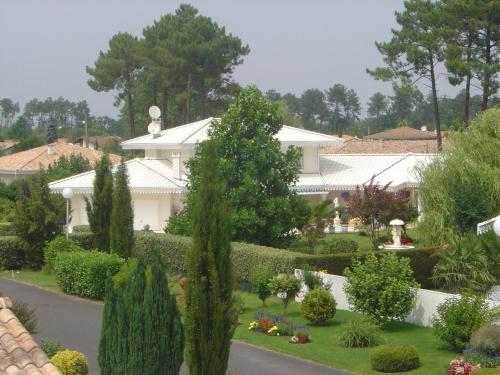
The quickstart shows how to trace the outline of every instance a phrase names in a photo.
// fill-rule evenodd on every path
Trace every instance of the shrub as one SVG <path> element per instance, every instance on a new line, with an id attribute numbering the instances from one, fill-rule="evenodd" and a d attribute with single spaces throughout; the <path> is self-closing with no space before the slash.
<path id="1" fill-rule="evenodd" d="M 287 307 L 290 301 L 294 299 L 299 292 L 301 288 L 301 284 L 300 280 L 293 275 L 289 274 L 279 274 L 271 279 L 269 283 L 269 287 L 272 293 L 278 296 L 283 301 L 285 312 L 287 309 Z"/>
<path id="2" fill-rule="evenodd" d="M 364 320 L 351 320 L 346 323 L 339 336 L 339 341 L 341 346 L 350 348 L 357 347 L 369 347 L 379 345 L 381 341 L 381 339 L 378 328 L 372 322 L 362 319 Z"/>
<path id="3" fill-rule="evenodd" d="M 6 223 L 0 223 L 0 236 L 11 236 L 15 235 L 15 232 L 12 223 L 8 222 L 4 222 Z"/>
<path id="4" fill-rule="evenodd" d="M 489 320 L 489 315 L 488 306 L 482 298 L 463 296 L 460 298 L 449 298 L 437 307 L 437 315 L 434 316 L 432 321 L 434 333 L 439 339 L 448 344 L 455 350 L 459 351 L 463 350 L 466 345 L 469 341 L 473 333 Z"/>
<path id="5" fill-rule="evenodd" d="M 302 313 L 306 319 L 315 325 L 323 325 L 329 320 L 333 318 L 336 312 L 336 302 L 335 300 L 329 291 L 321 288 L 315 288 L 307 294 L 302 302 L 301 307 Z"/>
<path id="6" fill-rule="evenodd" d="M 77 243 L 83 248 L 87 250 L 89 250 L 93 248 L 92 241 L 93 241 L 93 237 L 92 232 L 88 231 L 79 231 L 71 234 L 69 236 L 70 239 Z"/>
<path id="7" fill-rule="evenodd" d="M 76 242 L 65 238 L 65 236 L 61 235 L 52 240 L 46 243 L 44 254 L 45 266 L 46 270 L 50 272 L 54 270 L 55 261 L 58 254 L 65 252 L 70 252 L 83 251 L 83 248 L 79 246 Z"/>
<path id="8" fill-rule="evenodd" d="M 76 351 L 65 350 L 55 354 L 51 359 L 54 365 L 61 371 L 62 375 L 88 375 L 88 363 L 86 358 L 84 354 Z"/>
<path id="9" fill-rule="evenodd" d="M 89 225 L 76 225 L 72 227 L 73 231 L 73 233 L 91 233 L 91 230 Z"/>
<path id="10" fill-rule="evenodd" d="M 0 269 L 10 270 L 13 269 L 18 269 L 23 267 L 24 263 L 26 248 L 25 242 L 14 236 L 6 236 L 4 237 L 0 237 Z"/>
<path id="11" fill-rule="evenodd" d="M 466 360 L 472 363 L 479 364 L 483 367 L 495 367 L 500 366 L 500 327 L 492 324 L 486 324 L 477 331 L 472 334 L 470 343 L 464 351 L 463 354 Z"/>
<path id="12" fill-rule="evenodd" d="M 265 301 L 272 293 L 269 286 L 269 283 L 273 275 L 269 267 L 258 265 L 253 271 L 251 275 L 251 279 L 252 291 L 257 294 L 258 298 L 262 301 L 262 306 L 265 306 Z"/>
<path id="13" fill-rule="evenodd" d="M 47 338 L 42 338 L 40 344 L 41 349 L 42 349 L 49 358 L 51 358 L 56 354 L 65 350 L 65 349 L 61 344 L 60 342 L 56 342 L 52 341 Z"/>
<path id="14" fill-rule="evenodd" d="M 66 293 L 78 295 L 84 297 L 102 299 L 105 291 L 105 281 L 108 274 L 115 275 L 119 270 L 124 260 L 114 254 L 110 254 L 94 251 L 82 251 L 78 252 L 62 253 L 56 257 L 55 268 L 57 285 Z"/>
<path id="15" fill-rule="evenodd" d="M 413 278 L 408 258 L 399 258 L 390 253 L 378 259 L 372 255 L 367 256 L 364 263 L 355 260 L 352 268 L 344 271 L 347 279 L 344 288 L 349 302 L 355 310 L 367 315 L 380 325 L 392 320 L 403 320 L 411 311 L 415 302 L 418 285 Z"/>
<path id="16" fill-rule="evenodd" d="M 320 247 L 318 252 L 321 254 L 352 253 L 356 252 L 358 250 L 359 246 L 357 242 L 353 240 L 343 239 L 333 239 L 324 242 Z"/>
<path id="17" fill-rule="evenodd" d="M 306 269 L 301 271 L 301 277 L 303 282 L 308 289 L 309 291 L 313 290 L 317 288 L 321 288 L 329 290 L 331 287 L 331 283 L 325 282 L 321 276 L 316 272 L 309 270 Z M 301 267 L 307 267 L 307 265 L 305 265 Z"/>
<path id="18" fill-rule="evenodd" d="M 191 236 L 192 232 L 192 228 L 191 219 L 190 215 L 187 210 L 182 210 L 169 218 L 167 225 L 164 230 L 167 233 L 175 235 L 187 236 Z"/>
<path id="19" fill-rule="evenodd" d="M 137 264 L 137 260 L 134 258 L 128 258 L 122 265 L 120 269 L 113 277 L 113 285 L 115 290 L 119 293 L 123 293 L 127 287 L 128 281 L 131 275 L 132 275 Z"/>
<path id="20" fill-rule="evenodd" d="M 370 354 L 370 358 L 372 369 L 384 372 L 393 372 L 408 371 L 419 367 L 419 357 L 416 349 L 413 345 L 397 344 L 392 344 L 388 345 L 382 345 L 371 350 Z"/>
<path id="21" fill-rule="evenodd" d="M 17 301 L 13 301 L 13 305 L 11 309 L 12 312 L 23 325 L 28 332 L 32 334 L 36 334 L 38 326 L 35 312 L 35 308 L 29 308 L 29 304 Z"/>

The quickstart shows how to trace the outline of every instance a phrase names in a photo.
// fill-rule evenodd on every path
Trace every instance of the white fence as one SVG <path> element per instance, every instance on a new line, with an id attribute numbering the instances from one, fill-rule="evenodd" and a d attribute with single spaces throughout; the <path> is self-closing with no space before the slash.
<path id="1" fill-rule="evenodd" d="M 446 300 L 446 299 L 459 296 L 451 294 L 423 289 L 418 289 L 415 307 L 405 320 L 410 323 L 421 326 L 428 327 L 432 327 L 432 317 L 437 311 L 437 306 Z M 331 284 L 330 290 L 337 303 L 337 308 L 343 310 L 352 310 L 347 300 L 347 297 L 343 289 L 346 279 L 345 277 L 341 276 L 315 272 L 315 274 L 319 275 L 325 283 Z M 302 283 L 302 289 L 295 301 L 301 302 L 307 292 L 307 287 Z M 491 307 L 500 306 L 500 302 L 497 301 L 487 300 Z M 296 269 L 295 272 L 296 277 L 301 278 L 303 271 Z"/>

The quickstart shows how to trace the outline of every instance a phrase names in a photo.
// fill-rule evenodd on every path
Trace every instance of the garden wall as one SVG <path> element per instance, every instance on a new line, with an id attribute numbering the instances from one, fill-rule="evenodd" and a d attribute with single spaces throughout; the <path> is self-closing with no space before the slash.
<path id="1" fill-rule="evenodd" d="M 423 289 L 417 289 L 417 296 L 416 305 L 410 314 L 406 319 L 407 322 L 420 326 L 428 327 L 432 327 L 432 317 L 437 311 L 437 306 L 445 301 L 446 299 L 459 296 L 457 295 Z M 343 289 L 346 277 L 316 272 L 314 273 L 318 275 L 327 283 L 332 283 L 330 290 L 337 303 L 337 308 L 343 310 L 351 310 L 345 293 Z M 301 302 L 307 291 L 307 289 L 303 283 L 301 292 L 296 299 L 297 302 Z M 500 306 L 500 302 L 497 301 L 487 300 L 491 307 Z M 303 271 L 296 268 L 295 275 L 300 278 Z"/>

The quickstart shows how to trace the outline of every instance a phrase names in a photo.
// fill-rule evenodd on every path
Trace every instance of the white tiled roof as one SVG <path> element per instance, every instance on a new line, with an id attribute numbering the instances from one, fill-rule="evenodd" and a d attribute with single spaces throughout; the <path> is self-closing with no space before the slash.
<path id="1" fill-rule="evenodd" d="M 432 161 L 435 156 L 434 154 L 342 154 L 320 155 L 320 174 L 312 175 L 299 175 L 299 181 L 294 189 L 300 192 L 324 191 L 337 190 L 350 190 L 367 183 L 374 177 L 374 182 L 379 185 L 383 186 L 390 183 L 389 189 L 408 188 L 412 188 L 417 187 L 419 183 L 416 172 L 416 167 L 420 165 L 426 165 Z"/>
<path id="2" fill-rule="evenodd" d="M 150 134 L 125 141 L 121 143 L 123 149 L 149 149 L 153 148 L 164 149 L 177 149 L 181 147 L 192 147 L 198 143 L 208 139 L 208 130 L 211 124 L 215 124 L 221 119 L 213 118 L 203 120 L 161 131 L 160 135 L 155 138 Z M 282 144 L 291 145 L 311 145 L 328 146 L 341 145 L 343 141 L 341 138 L 284 125 L 281 130 L 277 133 L 276 137 Z"/>
<path id="3" fill-rule="evenodd" d="M 163 159 L 142 158 L 140 159 L 135 159 L 125 162 L 129 178 L 129 186 L 132 191 L 138 193 L 180 193 L 185 191 L 186 183 L 186 176 L 184 175 L 179 179 L 173 177 L 171 161 Z M 48 185 L 53 192 L 61 193 L 64 188 L 71 188 L 75 193 L 86 194 L 92 193 L 95 175 L 95 171 L 91 171 L 53 182 Z M 117 166 L 113 166 L 115 171 Z"/>

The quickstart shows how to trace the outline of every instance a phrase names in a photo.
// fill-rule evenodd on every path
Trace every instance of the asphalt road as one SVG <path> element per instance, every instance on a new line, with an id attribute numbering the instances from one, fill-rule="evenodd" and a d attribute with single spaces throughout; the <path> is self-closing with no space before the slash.
<path id="1" fill-rule="evenodd" d="M 89 358 L 90 375 L 99 375 L 97 357 L 102 315 L 102 304 L 31 286 L 4 278 L 0 278 L 0 292 L 16 300 L 27 303 L 36 309 L 39 333 L 35 337 L 38 342 L 44 337 L 61 342 L 64 347 L 83 352 Z M 289 356 L 266 350 L 239 342 L 234 341 L 231 348 L 228 373 L 232 375 L 306 375 L 348 375 L 349 373 L 305 361 Z M 180 374 L 188 374 L 187 370 L 184 366 Z"/>

